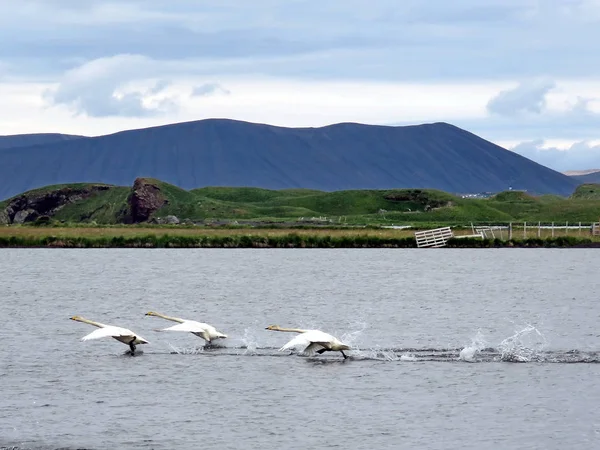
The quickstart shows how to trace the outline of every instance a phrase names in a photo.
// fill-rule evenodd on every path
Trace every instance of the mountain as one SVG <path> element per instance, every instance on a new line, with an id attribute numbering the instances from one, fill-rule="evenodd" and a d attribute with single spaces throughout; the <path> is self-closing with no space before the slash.
<path id="1" fill-rule="evenodd" d="M 38 133 L 36 134 L 24 134 L 16 135 L 0 136 L 0 149 L 22 147 L 49 144 L 82 138 L 83 136 L 70 135 L 54 133 Z"/>
<path id="2" fill-rule="evenodd" d="M 574 170 L 562 172 L 566 175 L 571 176 L 578 176 L 592 174 L 590 173 L 600 172 L 600 169 L 588 169 L 586 170 Z"/>
<path id="3" fill-rule="evenodd" d="M 458 193 L 501 191 L 511 188 L 527 190 L 531 192 L 569 195 L 580 182 L 574 179 L 545 167 L 450 124 L 440 123 L 396 127 L 343 123 L 317 128 L 288 128 L 223 119 L 209 119 L 129 131 L 98 137 L 73 139 L 52 143 L 1 150 L 0 155 L 0 200 L 34 188 L 56 184 L 84 182 L 130 185 L 137 176 L 157 178 L 186 189 L 208 186 L 258 187 L 270 189 L 305 188 L 327 191 L 355 189 L 428 188 Z"/>
<path id="4" fill-rule="evenodd" d="M 570 176 L 577 181 L 582 184 L 589 184 L 600 183 L 600 169 L 592 169 L 584 171 L 577 171 L 565 172 L 565 174 Z"/>

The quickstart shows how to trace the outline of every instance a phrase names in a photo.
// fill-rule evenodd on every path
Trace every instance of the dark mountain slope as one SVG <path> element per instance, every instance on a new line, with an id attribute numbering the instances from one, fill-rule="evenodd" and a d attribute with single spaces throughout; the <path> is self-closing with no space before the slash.
<path id="1" fill-rule="evenodd" d="M 16 135 L 0 136 L 0 149 L 50 144 L 58 142 L 62 142 L 70 140 L 82 138 L 83 136 L 61 134 L 55 133 L 38 133 L 36 134 L 24 134 Z"/>
<path id="2" fill-rule="evenodd" d="M 571 177 L 579 182 L 579 183 L 584 184 L 589 184 L 600 183 L 600 171 L 596 172 L 593 172 L 588 174 L 571 176 Z"/>
<path id="3" fill-rule="evenodd" d="M 106 136 L 73 140 L 53 144 L 3 150 L 0 154 L 0 199 L 37 187 L 61 183 L 88 182 L 130 185 L 136 177 L 154 177 L 187 189 L 205 186 L 246 186 L 272 189 L 307 188 L 328 191 L 350 189 L 382 189 L 411 187 L 432 188 L 452 192 L 502 191 L 510 187 L 541 193 L 570 194 L 579 183 L 574 179 L 549 169 L 454 126 L 443 123 L 401 127 L 376 126 L 346 123 L 319 128 L 286 128 L 221 119 L 211 119 L 122 132 Z"/>

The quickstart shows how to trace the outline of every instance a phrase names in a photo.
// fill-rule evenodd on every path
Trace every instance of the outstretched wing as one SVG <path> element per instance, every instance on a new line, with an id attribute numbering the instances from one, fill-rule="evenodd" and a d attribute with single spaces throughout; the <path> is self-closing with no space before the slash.
<path id="1" fill-rule="evenodd" d="M 162 331 L 177 331 L 197 333 L 201 333 L 207 330 L 197 322 L 191 322 L 185 321 L 187 322 L 180 323 L 176 325 L 162 329 Z"/>
<path id="2" fill-rule="evenodd" d="M 292 339 L 282 347 L 278 350 L 280 351 L 284 351 L 289 349 L 292 348 L 301 347 L 299 346 L 305 347 L 309 346 L 311 343 L 311 341 L 307 339 L 305 335 L 308 333 L 302 333 Z"/>
<path id="3" fill-rule="evenodd" d="M 81 338 L 82 342 L 83 341 L 98 339 L 105 337 L 133 337 L 134 333 L 129 330 L 118 327 L 108 326 L 103 328 L 100 328 Z"/>
<path id="4" fill-rule="evenodd" d="M 319 330 L 312 330 L 304 333 L 300 334 L 283 346 L 279 351 L 283 351 L 288 349 L 302 346 L 305 347 L 304 352 L 310 355 L 320 348 L 330 349 L 332 344 L 337 339 L 332 336 Z"/>
<path id="5" fill-rule="evenodd" d="M 162 331 L 175 331 L 190 332 L 196 335 L 201 337 L 205 340 L 209 342 L 211 341 L 210 335 L 203 325 L 203 324 L 193 321 L 187 321 L 161 330 Z"/>

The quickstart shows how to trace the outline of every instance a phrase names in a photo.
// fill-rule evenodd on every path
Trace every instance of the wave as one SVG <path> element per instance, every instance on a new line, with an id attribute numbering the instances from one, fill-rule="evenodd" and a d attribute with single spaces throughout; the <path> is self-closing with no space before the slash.
<path id="1" fill-rule="evenodd" d="M 347 352 L 349 361 L 423 362 L 427 361 L 459 363 L 463 362 L 476 363 L 496 363 L 500 362 L 517 363 L 600 363 L 600 351 L 586 351 L 577 349 L 536 351 L 526 348 L 519 352 L 501 347 L 497 348 L 489 347 L 478 349 L 474 352 L 469 351 L 466 357 L 465 348 L 432 348 L 396 347 L 394 348 L 379 348 L 356 350 Z M 311 360 L 334 360 L 343 359 L 337 352 L 315 356 L 307 356 L 297 352 L 279 352 L 277 347 L 262 347 L 254 346 L 250 349 L 245 346 L 237 347 L 189 348 L 172 348 L 171 352 L 158 352 L 146 353 L 147 356 L 156 355 L 180 355 L 236 357 L 288 357 L 292 356 L 301 357 Z"/>

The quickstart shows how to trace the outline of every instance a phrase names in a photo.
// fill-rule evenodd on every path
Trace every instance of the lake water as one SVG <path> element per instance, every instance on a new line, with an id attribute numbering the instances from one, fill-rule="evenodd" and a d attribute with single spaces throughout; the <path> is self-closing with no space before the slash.
<path id="1" fill-rule="evenodd" d="M 274 249 L 116 250 L 0 249 L 0 448 L 39 449 L 249 449 L 268 448 L 291 449 L 588 449 L 600 447 L 600 272 L 600 252 L 592 249 L 452 249 L 278 250 Z M 296 335 L 264 330 L 269 324 L 324 330 L 353 345 L 349 360 L 332 351 L 312 357 L 278 349 Z M 188 333 L 153 331 L 174 323 L 143 315 L 149 310 L 210 323 L 229 336 L 217 348 L 203 349 L 203 340 Z M 137 357 L 126 354 L 128 347 L 110 338 L 83 342 L 79 339 L 97 328 L 68 319 L 74 315 L 132 329 L 150 342 Z"/>

